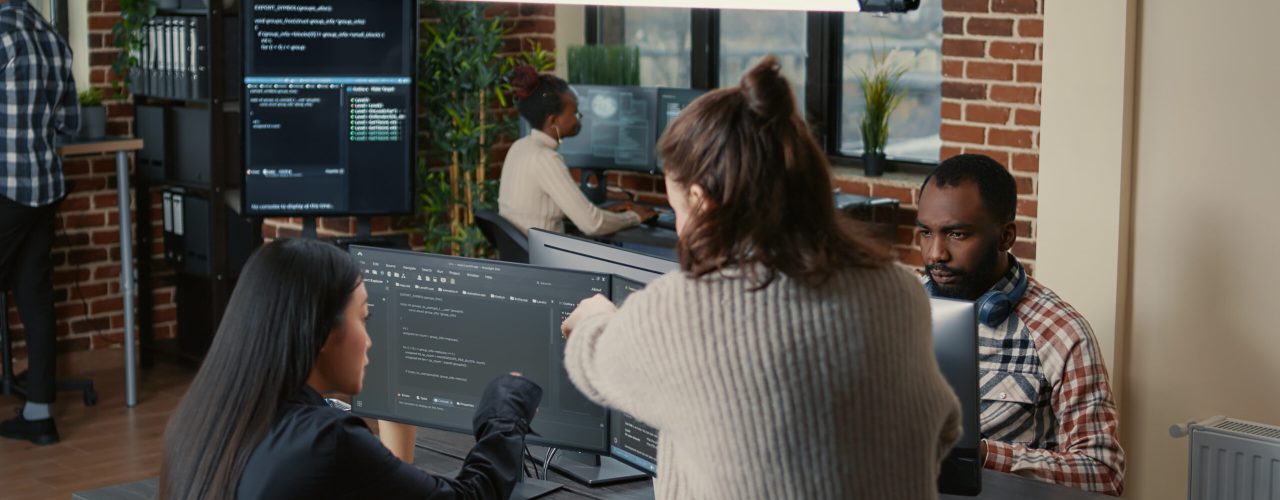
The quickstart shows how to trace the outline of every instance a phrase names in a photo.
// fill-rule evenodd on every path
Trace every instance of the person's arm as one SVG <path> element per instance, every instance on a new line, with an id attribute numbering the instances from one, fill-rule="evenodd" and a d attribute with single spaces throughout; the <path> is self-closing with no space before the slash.
<path id="1" fill-rule="evenodd" d="M 525 435 L 530 431 L 530 424 L 541 398 L 541 388 L 527 379 L 514 376 L 502 376 L 490 383 L 484 393 L 473 420 L 476 443 L 463 462 L 461 471 L 452 478 L 431 475 L 396 457 L 355 417 L 340 437 L 338 472 L 349 474 L 363 485 L 361 493 L 368 498 L 407 498 L 440 500 L 508 498 L 521 474 Z"/>
<path id="2" fill-rule="evenodd" d="M 416 437 L 416 426 L 383 420 L 378 420 L 379 439 L 386 448 L 395 456 L 406 463 L 412 463 L 414 455 L 414 445 Z"/>
<path id="3" fill-rule="evenodd" d="M 536 176 L 543 190 L 574 224 L 580 231 L 589 236 L 593 236 L 611 233 L 621 229 L 639 224 L 641 217 L 633 212 L 616 213 L 598 208 L 588 200 L 574 181 L 567 168 L 556 155 L 544 155 L 534 160 L 540 175 Z"/>
<path id="4" fill-rule="evenodd" d="M 74 136 L 79 130 L 80 124 L 80 110 L 75 81 L 71 66 L 72 54 L 68 50 L 66 61 L 67 69 L 67 75 L 63 82 L 63 91 L 58 102 L 54 103 L 56 111 L 54 125 L 57 134 Z"/>
<path id="5" fill-rule="evenodd" d="M 1086 324 L 1078 342 L 1067 351 L 1061 382 L 1054 390 L 1051 403 L 1058 423 L 1058 450 L 1031 449 L 1024 445 L 984 440 L 986 468 L 1036 477 L 1054 483 L 1117 496 L 1123 492 L 1123 483 L 1125 456 L 1116 436 L 1118 418 L 1105 367 L 1092 341 L 1093 337 Z"/>
<path id="6" fill-rule="evenodd" d="M 679 391 L 666 378 L 669 368 L 685 362 L 673 357 L 667 348 L 683 344 L 683 339 L 690 338 L 689 332 L 674 333 L 667 314 L 657 312 L 659 294 L 653 293 L 656 282 L 647 289 L 631 295 L 622 310 L 584 317 L 575 324 L 565 347 L 565 368 L 573 384 L 587 397 L 599 404 L 626 412 L 651 425 L 660 426 L 667 404 Z M 688 349 L 680 349 L 687 357 L 698 358 Z M 666 319 L 668 324 L 658 324 Z"/>

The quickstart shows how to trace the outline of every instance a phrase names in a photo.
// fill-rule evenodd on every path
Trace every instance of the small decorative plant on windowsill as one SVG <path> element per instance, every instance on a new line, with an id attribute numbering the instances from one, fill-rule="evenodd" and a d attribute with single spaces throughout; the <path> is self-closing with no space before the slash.
<path id="1" fill-rule="evenodd" d="M 858 82 L 863 95 L 865 107 L 860 129 L 863 142 L 863 159 L 865 176 L 876 177 L 884 174 L 886 161 L 884 150 L 890 133 L 889 118 L 902 101 L 904 96 L 904 91 L 900 84 L 900 79 L 908 69 L 900 64 L 891 64 L 886 54 L 879 53 L 873 48 L 871 67 L 859 70 Z"/>
<path id="2" fill-rule="evenodd" d="M 103 105 L 103 91 L 95 86 L 78 93 L 78 100 L 80 107 L 80 137 L 88 139 L 98 139 L 105 137 L 106 125 L 106 111 Z"/>

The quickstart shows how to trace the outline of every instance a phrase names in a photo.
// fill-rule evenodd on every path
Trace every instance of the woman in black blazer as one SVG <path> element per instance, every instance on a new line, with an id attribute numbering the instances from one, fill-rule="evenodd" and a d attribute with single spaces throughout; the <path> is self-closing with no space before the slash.
<path id="1" fill-rule="evenodd" d="M 476 444 L 456 478 L 432 476 L 395 457 L 359 418 L 326 405 L 321 393 L 357 394 L 361 389 L 370 341 L 365 328 L 368 296 L 358 268 L 348 255 L 329 244 L 302 239 L 274 241 L 256 252 L 245 267 L 205 361 L 167 427 L 160 483 L 161 498 L 377 498 L 504 499 L 509 496 L 521 471 L 523 443 L 541 396 L 541 388 L 516 374 L 501 377 L 488 384 L 473 420 Z"/>

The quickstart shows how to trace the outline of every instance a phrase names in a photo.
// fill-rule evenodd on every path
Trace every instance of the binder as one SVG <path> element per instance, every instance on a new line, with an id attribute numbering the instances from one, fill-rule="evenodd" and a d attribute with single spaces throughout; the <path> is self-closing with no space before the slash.
<path id="1" fill-rule="evenodd" d="M 207 44 L 206 46 L 207 32 L 207 22 L 205 17 L 191 17 L 189 21 L 189 39 L 188 37 L 190 59 L 189 64 L 189 71 L 191 94 L 194 99 L 209 99 Z"/>

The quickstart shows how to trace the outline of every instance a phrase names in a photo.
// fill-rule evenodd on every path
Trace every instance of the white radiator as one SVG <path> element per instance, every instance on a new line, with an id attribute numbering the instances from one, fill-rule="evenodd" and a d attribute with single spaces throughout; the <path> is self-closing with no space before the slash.
<path id="1" fill-rule="evenodd" d="M 1175 437 L 1189 436 L 1188 500 L 1280 500 L 1280 427 L 1217 416 L 1205 421 L 1173 426 L 1169 432 Z"/>

